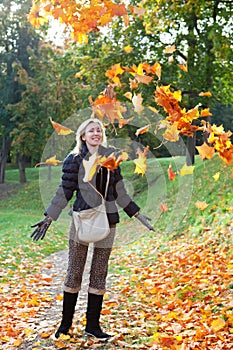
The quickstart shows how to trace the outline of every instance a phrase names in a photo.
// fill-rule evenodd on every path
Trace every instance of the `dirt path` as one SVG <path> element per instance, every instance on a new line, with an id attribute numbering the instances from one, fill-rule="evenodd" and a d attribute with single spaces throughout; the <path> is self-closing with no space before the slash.
<path id="1" fill-rule="evenodd" d="M 54 333 L 61 321 L 62 303 L 62 298 L 63 292 L 62 288 L 66 273 L 68 258 L 68 250 L 63 250 L 51 255 L 44 260 L 44 264 L 48 267 L 42 270 L 43 277 L 47 277 L 52 280 L 48 287 L 42 287 L 37 290 L 42 295 L 46 295 L 52 299 L 52 304 L 37 313 L 36 317 L 29 320 L 29 329 L 33 329 L 31 336 L 26 336 L 26 340 L 21 345 L 18 349 L 22 350 L 45 349 L 59 349 L 53 344 L 54 337 Z M 82 325 L 78 326 L 85 315 L 87 295 L 88 281 L 90 264 L 91 260 L 92 250 L 90 247 L 88 254 L 87 261 L 84 272 L 82 288 L 80 292 L 76 307 L 76 310 L 73 324 L 77 325 L 81 332 L 84 327 Z M 50 338 L 44 339 L 40 336 L 43 333 L 51 334 Z M 72 349 L 80 348 L 76 346 Z"/>

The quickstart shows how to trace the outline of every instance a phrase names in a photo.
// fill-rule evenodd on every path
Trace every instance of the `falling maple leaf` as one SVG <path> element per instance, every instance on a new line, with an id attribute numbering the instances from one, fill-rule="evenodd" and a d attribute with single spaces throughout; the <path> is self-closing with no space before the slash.
<path id="1" fill-rule="evenodd" d="M 216 172 L 213 176 L 214 180 L 217 181 L 218 181 L 220 176 L 220 172 Z"/>
<path id="2" fill-rule="evenodd" d="M 139 88 L 138 87 L 138 83 L 134 78 L 134 80 L 129 78 L 130 86 L 130 88 L 131 90 Z"/>
<path id="3" fill-rule="evenodd" d="M 207 92 L 201 92 L 200 91 L 199 96 L 205 96 L 209 97 L 212 96 L 211 92 L 209 91 L 205 91 Z"/>
<path id="4" fill-rule="evenodd" d="M 201 111 L 201 116 L 203 117 L 212 116 L 212 114 L 209 109 L 210 108 L 206 108 Z"/>
<path id="5" fill-rule="evenodd" d="M 124 51 L 128 54 L 132 52 L 133 48 L 130 46 L 128 45 L 124 47 Z"/>
<path id="6" fill-rule="evenodd" d="M 102 166 L 108 169 L 109 170 L 113 170 L 119 167 L 119 166 L 122 162 L 127 160 L 128 159 L 128 155 L 126 152 L 122 152 L 120 155 L 116 156 L 114 153 L 110 155 L 107 157 L 100 157 L 98 160 L 98 165 Z"/>
<path id="7" fill-rule="evenodd" d="M 232 172 L 230 177 L 233 178 L 233 167 L 231 170 Z"/>
<path id="8" fill-rule="evenodd" d="M 143 99 L 141 93 L 137 95 L 135 93 L 134 96 L 132 98 L 132 104 L 133 102 L 135 113 L 136 111 L 139 115 L 144 108 L 142 105 Z"/>
<path id="9" fill-rule="evenodd" d="M 166 130 L 163 134 L 164 139 L 165 139 L 171 142 L 177 142 L 179 139 L 179 132 L 177 128 L 178 123 L 175 123 L 171 125 L 169 124 L 167 124 Z"/>
<path id="10" fill-rule="evenodd" d="M 47 159 L 47 160 L 44 161 L 46 162 L 41 162 L 36 164 L 35 167 L 38 167 L 42 165 L 49 165 L 56 166 L 60 163 L 62 163 L 62 161 L 56 159 L 56 154 L 55 156 L 51 156 L 53 157 Z"/>
<path id="11" fill-rule="evenodd" d="M 168 208 L 167 204 L 163 203 L 160 203 L 159 207 L 162 212 L 165 213 L 168 209 Z"/>
<path id="12" fill-rule="evenodd" d="M 139 149 L 137 150 L 138 158 L 133 161 L 135 164 L 136 165 L 134 173 L 139 174 L 140 174 L 144 175 L 146 171 L 147 166 L 146 163 L 147 157 L 146 159 L 149 150 L 149 146 L 146 146 L 143 151 Z"/>
<path id="13" fill-rule="evenodd" d="M 167 170 L 169 180 L 174 180 L 176 176 L 176 173 L 172 171 L 172 165 L 170 164 Z"/>
<path id="14" fill-rule="evenodd" d="M 52 124 L 54 128 L 58 135 L 64 135 L 62 136 L 68 135 L 72 133 L 74 133 L 74 131 L 73 131 L 69 128 L 62 125 L 53 121 L 51 117 L 50 116 L 50 121 Z"/>
<path id="15" fill-rule="evenodd" d="M 176 51 L 176 46 L 174 45 L 170 46 L 168 46 L 164 49 L 164 53 L 167 54 L 171 54 Z"/>
<path id="16" fill-rule="evenodd" d="M 205 210 L 208 206 L 208 205 L 205 201 L 201 202 L 203 201 L 196 201 L 195 205 L 198 209 L 203 210 Z"/>
<path id="17" fill-rule="evenodd" d="M 121 128 L 128 124 L 130 122 L 135 118 L 133 117 L 126 119 L 119 119 L 118 122 L 118 127 Z"/>
<path id="18" fill-rule="evenodd" d="M 145 126 L 138 129 L 137 130 L 135 133 L 136 136 L 138 137 L 140 135 L 148 132 L 151 126 L 151 124 L 149 124 Z"/>
<path id="19" fill-rule="evenodd" d="M 137 82 L 140 83 L 147 84 L 147 85 L 152 81 L 153 77 L 146 75 L 142 75 L 136 74 L 134 75 Z"/>
<path id="20" fill-rule="evenodd" d="M 200 146 L 196 146 L 197 151 L 198 149 L 199 154 L 202 159 L 211 159 L 214 155 L 215 152 L 214 147 L 209 146 L 205 143 L 204 143 Z"/>
<path id="21" fill-rule="evenodd" d="M 160 113 L 159 112 L 158 109 L 154 108 L 156 107 L 148 106 L 147 108 L 156 114 Z"/>
<path id="22" fill-rule="evenodd" d="M 99 155 L 98 157 L 96 152 L 90 156 L 88 160 L 84 159 L 83 160 L 83 164 L 85 171 L 85 175 L 83 179 L 84 182 L 90 182 L 92 179 L 97 170 L 98 163 Z"/>
<path id="23" fill-rule="evenodd" d="M 124 71 L 121 66 L 120 63 L 118 63 L 114 65 L 110 69 L 105 72 L 105 75 L 117 86 L 121 86 L 121 84 L 120 80 L 118 76 L 122 74 Z"/>
<path id="24" fill-rule="evenodd" d="M 141 18 L 143 17 L 145 13 L 145 9 L 142 7 L 129 5 L 129 8 L 132 14 L 140 17 Z"/>
<path id="25" fill-rule="evenodd" d="M 195 166 L 187 166 L 185 163 L 182 168 L 181 168 L 179 173 L 181 177 L 182 176 L 189 175 L 193 174 L 193 173 Z"/>
<path id="26" fill-rule="evenodd" d="M 95 153 L 90 156 L 88 160 L 83 159 L 83 164 L 85 171 L 84 182 L 90 182 L 100 166 L 107 168 L 110 171 L 115 169 L 119 167 L 120 164 L 128 159 L 128 154 L 125 152 L 119 153 L 121 154 L 115 155 L 114 152 L 112 154 L 108 156 L 104 156 L 98 155 Z"/>
<path id="27" fill-rule="evenodd" d="M 188 72 L 188 68 L 187 63 L 185 64 L 180 64 L 178 65 L 180 69 L 186 73 Z"/>
<path id="28" fill-rule="evenodd" d="M 92 107 L 93 112 L 93 116 L 95 113 L 101 121 L 106 116 L 109 122 L 113 124 L 116 120 L 124 119 L 122 115 L 122 113 L 126 111 L 126 107 L 122 105 L 121 105 L 120 101 L 116 100 L 115 95 L 116 94 L 112 94 L 112 89 L 105 89 L 104 95 L 99 95 L 95 101 L 92 101 L 91 95 L 89 98 L 89 101 Z M 110 96 L 110 92 L 111 90 L 111 94 Z"/>
<path id="29" fill-rule="evenodd" d="M 123 95 L 130 100 L 132 100 L 132 92 L 127 92 Z"/>

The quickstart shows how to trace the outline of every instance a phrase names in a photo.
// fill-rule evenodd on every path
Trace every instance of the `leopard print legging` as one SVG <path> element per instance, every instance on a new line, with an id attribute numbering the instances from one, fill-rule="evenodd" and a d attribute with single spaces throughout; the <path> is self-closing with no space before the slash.
<path id="1" fill-rule="evenodd" d="M 94 244 L 91 266 L 88 292 L 93 294 L 102 295 L 105 293 L 106 281 L 108 270 L 108 263 L 112 248 L 115 232 L 116 227 L 112 226 L 110 229 L 110 234 L 105 240 L 98 242 Z M 69 256 L 67 273 L 66 278 L 64 284 L 64 291 L 71 293 L 77 293 L 81 288 L 82 278 L 87 256 L 88 248 L 88 244 L 83 244 L 72 239 L 69 239 Z M 103 244 L 107 242 L 107 245 Z M 111 240 L 111 245 L 109 244 Z"/>

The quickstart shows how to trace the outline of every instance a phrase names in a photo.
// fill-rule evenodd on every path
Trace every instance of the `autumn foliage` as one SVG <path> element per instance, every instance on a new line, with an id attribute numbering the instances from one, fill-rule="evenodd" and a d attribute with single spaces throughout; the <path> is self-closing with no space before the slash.
<path id="1" fill-rule="evenodd" d="M 128 21 L 126 8 L 124 4 L 116 4 L 115 2 L 108 0 L 98 1 L 100 0 L 93 0 L 82 2 L 78 2 L 75 0 L 57 0 L 54 2 L 49 2 L 46 0 L 42 0 L 38 1 L 35 1 L 29 15 L 29 20 L 37 29 L 39 27 L 48 21 L 48 16 L 51 16 L 67 26 L 71 29 L 71 38 L 80 43 L 87 42 L 88 38 L 87 34 L 92 31 L 99 31 L 99 27 L 104 26 L 111 22 L 114 16 L 119 16 L 117 17 L 125 16 L 125 21 Z"/>

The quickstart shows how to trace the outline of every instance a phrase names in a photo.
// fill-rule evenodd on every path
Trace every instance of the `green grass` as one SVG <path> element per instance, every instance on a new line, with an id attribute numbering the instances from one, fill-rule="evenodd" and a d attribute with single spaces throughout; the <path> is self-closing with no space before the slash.
<path id="1" fill-rule="evenodd" d="M 167 168 L 171 162 L 173 171 L 179 171 L 186 160 L 182 157 L 177 158 L 148 159 L 148 169 L 144 176 L 134 174 L 134 162 L 126 162 L 122 164 L 122 173 L 125 179 L 127 189 L 132 197 L 141 206 L 141 211 L 150 217 L 157 232 L 165 233 L 160 248 L 166 250 L 166 240 L 183 234 L 189 230 L 193 236 L 198 236 L 208 225 L 229 225 L 231 219 L 233 202 L 231 168 L 226 166 L 216 157 L 210 161 L 203 161 L 196 156 L 195 170 L 193 175 L 177 176 L 173 182 L 167 179 Z M 68 210 L 64 210 L 59 221 L 52 224 L 44 241 L 32 242 L 30 235 L 33 230 L 30 226 L 43 218 L 44 209 L 49 203 L 60 181 L 61 167 L 54 167 L 52 171 L 52 181 L 47 180 L 47 168 L 26 168 L 27 183 L 23 185 L 18 185 L 18 170 L 6 170 L 6 185 L 16 185 L 10 191 L 8 197 L 0 201 L 0 216 L 1 250 L 0 263 L 4 270 L 17 268 L 18 264 L 26 259 L 37 261 L 38 257 L 46 256 L 56 251 L 67 248 L 67 242 L 69 223 Z M 120 238 L 115 242 L 126 243 L 138 240 L 146 234 L 147 239 L 153 238 L 155 234 L 144 230 L 134 219 L 130 220 L 125 213 L 121 210 L 121 222 L 118 226 L 118 233 Z M 198 210 L 195 205 L 197 200 L 206 202 L 209 206 L 203 211 Z M 168 210 L 162 214 L 160 207 L 161 202 L 167 204 Z M 220 170 L 220 177 L 218 181 L 213 180 L 213 175 Z"/>

